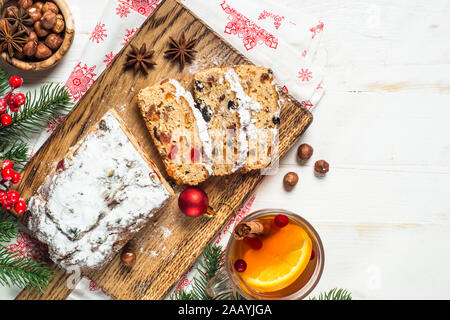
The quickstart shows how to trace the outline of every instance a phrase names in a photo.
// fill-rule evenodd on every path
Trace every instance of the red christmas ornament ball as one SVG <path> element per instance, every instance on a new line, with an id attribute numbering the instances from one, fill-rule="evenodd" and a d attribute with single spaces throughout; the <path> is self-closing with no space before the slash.
<path id="1" fill-rule="evenodd" d="M 204 191 L 196 187 L 189 187 L 182 192 L 179 197 L 178 202 L 179 207 L 182 212 L 188 216 L 192 217 L 196 217 L 206 213 L 208 209 L 209 203 L 208 197 Z"/>

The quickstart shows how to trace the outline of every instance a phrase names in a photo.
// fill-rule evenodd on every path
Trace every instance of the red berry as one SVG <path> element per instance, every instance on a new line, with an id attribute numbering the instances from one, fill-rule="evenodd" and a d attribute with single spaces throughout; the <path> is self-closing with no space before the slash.
<path id="1" fill-rule="evenodd" d="M 2 114 L 0 117 L 0 124 L 3 126 L 7 126 L 11 125 L 12 121 L 12 117 L 8 114 Z"/>
<path id="2" fill-rule="evenodd" d="M 5 112 L 8 105 L 5 99 L 1 98 L 0 99 L 0 114 L 3 114 Z"/>
<path id="3" fill-rule="evenodd" d="M 252 249 L 257 250 L 261 249 L 263 244 L 262 240 L 260 238 L 256 237 L 245 237 L 244 240 L 244 242 L 252 248 Z"/>
<path id="4" fill-rule="evenodd" d="M 26 201 L 20 200 L 14 205 L 14 210 L 15 210 L 17 214 L 22 214 L 26 211 L 27 207 L 27 206 L 25 202 Z"/>
<path id="5" fill-rule="evenodd" d="M 16 108 L 18 108 L 25 104 L 26 100 L 26 98 L 24 94 L 22 93 L 18 93 L 13 96 L 13 103 Z"/>
<path id="6" fill-rule="evenodd" d="M 244 272 L 246 270 L 247 266 L 246 262 L 244 260 L 240 259 L 235 262 L 234 267 L 237 272 Z"/>
<path id="7" fill-rule="evenodd" d="M 284 214 L 280 214 L 275 217 L 274 222 L 277 227 L 282 228 L 286 226 L 289 222 L 289 218 L 285 215 Z"/>
<path id="8" fill-rule="evenodd" d="M 14 166 L 14 162 L 13 162 L 10 160 L 5 159 L 2 163 L 2 168 L 5 169 L 3 168 L 8 168 L 12 169 Z"/>
<path id="9" fill-rule="evenodd" d="M 12 180 L 12 179 L 14 172 L 11 168 L 6 168 L 2 170 L 1 174 L 2 178 L 4 181 L 8 181 Z"/>
<path id="10" fill-rule="evenodd" d="M 8 106 L 13 106 L 14 104 L 14 94 L 11 92 L 10 92 L 4 97 L 6 98 L 4 98 Z"/>
<path id="11" fill-rule="evenodd" d="M 9 82 L 11 87 L 15 89 L 20 87 L 22 85 L 23 81 L 21 77 L 17 76 L 11 76 Z"/>
<path id="12" fill-rule="evenodd" d="M 18 202 L 20 198 L 20 194 L 16 191 L 12 190 L 7 193 L 7 199 L 13 204 L 17 203 Z"/>
<path id="13" fill-rule="evenodd" d="M 21 179 L 21 175 L 19 173 L 15 172 L 14 171 L 11 181 L 14 185 L 15 184 L 19 183 Z"/>
<path id="14" fill-rule="evenodd" d="M 7 193 L 5 191 L 1 190 L 0 191 L 0 203 L 5 199 L 7 199 Z"/>
<path id="15" fill-rule="evenodd" d="M 2 205 L 3 209 L 5 209 L 7 211 L 11 211 L 13 207 L 13 205 L 7 198 L 2 200 Z"/>

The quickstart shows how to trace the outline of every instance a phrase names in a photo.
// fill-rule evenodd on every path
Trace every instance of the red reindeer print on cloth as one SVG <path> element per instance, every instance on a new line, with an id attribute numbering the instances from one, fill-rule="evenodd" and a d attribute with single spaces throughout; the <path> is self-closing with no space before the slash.
<path id="1" fill-rule="evenodd" d="M 44 244 L 33 238 L 26 233 L 20 232 L 16 240 L 16 243 L 9 245 L 5 247 L 9 252 L 16 252 L 22 257 L 30 258 L 38 262 L 49 261 L 48 252 L 48 247 Z"/>
<path id="2" fill-rule="evenodd" d="M 127 44 L 130 39 L 131 39 L 134 34 L 138 29 L 139 28 L 134 28 L 130 29 L 126 29 L 126 31 L 125 35 L 123 39 L 123 42 L 120 44 L 123 46 Z"/>
<path id="3" fill-rule="evenodd" d="M 116 14 L 123 18 L 128 16 L 131 10 L 135 11 L 142 15 L 146 17 L 150 16 L 157 7 L 162 0 L 118 0 L 118 6 L 116 9 Z"/>
<path id="4" fill-rule="evenodd" d="M 52 133 L 58 126 L 66 117 L 61 115 L 56 115 L 58 116 L 52 117 L 54 118 L 47 123 L 47 127 L 46 132 L 48 133 Z"/>
<path id="5" fill-rule="evenodd" d="M 224 33 L 229 34 L 236 35 L 240 38 L 242 38 L 244 46 L 247 50 L 251 50 L 259 44 L 264 44 L 271 48 L 276 49 L 278 45 L 278 38 L 268 32 L 257 25 L 251 21 L 246 17 L 232 8 L 224 1 L 221 4 L 222 10 L 229 15 L 228 19 L 230 20 L 225 27 Z"/>
<path id="6" fill-rule="evenodd" d="M 274 21 L 274 25 L 277 30 L 280 28 L 282 20 L 286 19 L 284 18 L 286 17 L 282 16 L 263 10 L 265 11 L 261 12 L 258 18 L 258 20 L 264 20 L 268 18 L 272 18 Z"/>
<path id="7" fill-rule="evenodd" d="M 98 43 L 104 41 L 107 36 L 106 31 L 105 24 L 98 22 L 93 31 L 90 38 L 90 41 Z"/>
<path id="8" fill-rule="evenodd" d="M 80 61 L 74 69 L 66 82 L 66 86 L 69 90 L 74 100 L 75 101 L 79 100 L 83 95 L 90 87 L 94 83 L 96 75 L 94 72 L 97 66 L 88 67 L 85 63 L 83 67 Z"/>
<path id="9" fill-rule="evenodd" d="M 323 31 L 324 25 L 324 23 L 320 21 L 319 21 L 318 25 L 315 26 L 310 29 L 311 32 L 313 32 L 312 39 L 314 39 L 317 34 Z"/>
<path id="10" fill-rule="evenodd" d="M 115 58 L 116 57 L 116 53 L 115 55 L 111 50 L 111 52 L 105 55 L 105 59 L 102 61 L 106 64 L 107 68 L 112 62 Z"/>
<path id="11" fill-rule="evenodd" d="M 301 70 L 298 74 L 298 78 L 301 79 L 302 82 L 309 82 L 312 78 L 312 72 L 309 71 L 309 69 L 301 69 Z"/>
<path id="12" fill-rule="evenodd" d="M 306 101 L 301 101 L 301 105 L 305 108 L 309 110 L 311 110 L 312 106 L 313 107 L 315 106 L 310 102 L 312 101 L 308 100 Z"/>

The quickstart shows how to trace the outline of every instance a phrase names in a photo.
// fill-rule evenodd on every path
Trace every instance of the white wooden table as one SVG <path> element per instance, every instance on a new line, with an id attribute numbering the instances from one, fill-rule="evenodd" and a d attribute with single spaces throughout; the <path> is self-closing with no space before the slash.
<path id="1" fill-rule="evenodd" d="M 279 0 L 288 5 L 300 7 L 306 12 L 328 22 L 322 40 L 320 53 L 327 59 L 326 72 L 326 95 L 314 113 L 314 122 L 300 141 L 310 143 L 315 149 L 314 159 L 325 158 L 332 166 L 325 179 L 317 179 L 312 172 L 313 161 L 301 167 L 296 160 L 296 146 L 281 163 L 279 175 L 267 177 L 258 190 L 253 209 L 272 207 L 284 208 L 299 213 L 310 221 L 320 233 L 326 250 L 325 272 L 315 293 L 337 287 L 349 288 L 355 299 L 450 299 L 450 12 L 450 2 L 446 0 L 387 1 Z M 44 81 L 65 81 L 98 19 L 97 5 L 100 11 L 108 0 L 68 0 L 75 16 L 78 37 L 63 64 L 44 74 L 26 75 L 28 87 L 33 88 Z M 286 192 L 282 186 L 283 175 L 291 170 L 299 174 L 300 182 L 292 192 Z M 0 298 L 12 298 L 18 293 L 18 289 L 0 288 Z"/>

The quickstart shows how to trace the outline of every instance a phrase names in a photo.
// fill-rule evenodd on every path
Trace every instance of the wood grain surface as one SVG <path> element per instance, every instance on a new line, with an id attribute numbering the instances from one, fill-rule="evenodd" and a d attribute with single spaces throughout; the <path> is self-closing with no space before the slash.
<path id="1" fill-rule="evenodd" d="M 142 88 L 169 77 L 180 79 L 192 79 L 193 67 L 201 69 L 209 67 L 252 63 L 223 40 L 190 12 L 174 0 L 166 0 L 158 8 L 85 95 L 71 113 L 52 135 L 25 168 L 19 190 L 25 198 L 29 198 L 45 179 L 53 163 L 60 160 L 90 127 L 100 119 L 108 109 L 114 108 L 123 119 L 146 153 L 150 156 L 167 179 L 164 168 L 143 121 L 139 114 L 136 99 L 137 92 Z M 244 203 L 264 177 L 258 172 L 252 172 L 245 175 L 238 173 L 228 177 L 212 177 L 200 186 L 209 194 L 211 205 L 217 210 L 217 214 L 213 219 L 201 217 L 194 219 L 185 216 L 179 212 L 176 197 L 158 214 L 154 221 L 136 237 L 137 264 L 130 270 L 123 267 L 118 256 L 104 269 L 87 275 L 115 299 L 161 299 L 196 260 L 204 248 L 222 228 L 230 216 Z M 290 96 L 285 95 L 285 104 L 281 112 L 280 139 L 279 152 L 281 157 L 285 155 L 312 121 L 312 115 Z M 196 61 L 181 70 L 178 64 L 169 62 L 163 53 L 167 48 L 169 35 L 178 38 L 182 30 L 188 39 L 192 37 L 198 38 Z M 140 73 L 135 76 L 132 70 L 124 70 L 125 54 L 130 44 L 140 47 L 142 43 L 155 50 L 154 60 L 158 63 L 147 76 Z M 64 299 L 70 292 L 66 284 L 68 277 L 64 271 L 53 266 L 56 272 L 46 293 L 40 293 L 23 291 L 16 299 Z M 177 186 L 176 191 L 182 190 Z"/>

